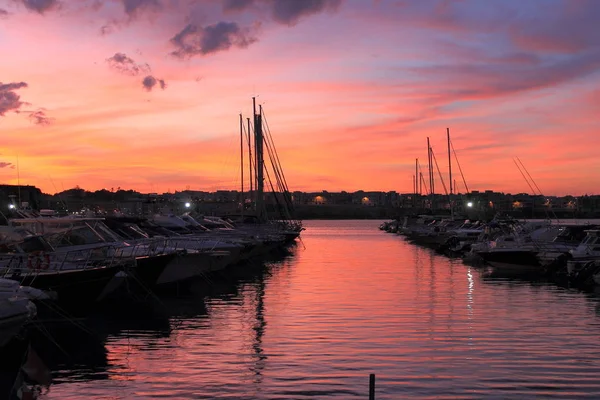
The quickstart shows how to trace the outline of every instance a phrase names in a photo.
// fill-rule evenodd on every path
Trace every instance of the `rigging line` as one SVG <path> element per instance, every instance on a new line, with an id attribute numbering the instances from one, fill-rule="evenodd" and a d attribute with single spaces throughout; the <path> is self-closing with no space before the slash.
<path id="1" fill-rule="evenodd" d="M 285 217 L 282 212 L 282 208 L 275 191 L 268 169 L 265 169 L 266 175 L 267 175 L 267 179 L 274 195 L 275 203 L 276 201 L 278 208 L 277 206 L 280 215 L 283 219 Z"/>
<path id="2" fill-rule="evenodd" d="M 57 190 L 56 185 L 55 185 L 53 180 L 52 180 L 51 176 L 48 176 L 48 177 L 52 184 L 55 191 L 55 194 L 58 194 L 59 199 L 63 205 L 66 211 L 68 209 L 67 206 L 66 202 L 64 201 L 62 197 Z"/>
<path id="3" fill-rule="evenodd" d="M 270 139 L 270 135 L 268 131 L 266 131 L 267 134 L 265 136 L 266 140 L 265 142 L 265 146 L 271 162 L 271 166 L 273 169 L 277 183 L 278 188 L 284 193 L 286 189 L 282 178 L 282 174 L 277 164 L 276 157 L 276 152 L 273 142 L 268 139 Z"/>
<path id="4" fill-rule="evenodd" d="M 272 167 L 275 173 L 280 187 L 283 189 L 285 188 L 285 184 L 282 177 L 280 166 L 277 159 L 277 155 L 276 151 L 270 130 L 267 124 L 265 122 L 265 140 L 266 138 L 265 144 L 270 154 L 271 161 Z M 263 118 L 264 120 L 264 113 Z M 261 110 L 262 113 L 262 107 Z"/>
<path id="5" fill-rule="evenodd" d="M 287 219 L 292 220 L 293 205 L 289 191 L 285 184 L 283 173 L 281 170 L 281 166 L 278 167 L 273 159 L 276 155 L 276 151 L 271 143 L 271 145 L 267 145 L 268 150 L 271 158 L 272 166 L 276 175 L 279 190 L 280 190 L 286 209 Z"/>
<path id="6" fill-rule="evenodd" d="M 275 201 L 276 201 L 279 211 L 281 217 L 287 219 L 291 219 L 291 215 L 287 209 L 287 207 L 283 207 L 280 203 L 276 192 L 275 191 L 268 168 L 264 168 L 267 174 L 267 178 L 271 187 Z M 265 147 L 267 148 L 267 153 L 271 162 L 273 167 L 273 155 L 268 144 L 269 143 L 265 143 Z M 277 174 L 276 170 L 274 174 Z M 277 183 L 279 184 L 279 180 Z M 284 199 L 285 202 L 285 196 Z"/>
<path id="7" fill-rule="evenodd" d="M 438 165 L 437 160 L 434 153 L 432 147 L 431 149 L 431 153 L 436 167 L 441 181 L 446 195 L 449 195 L 448 192 L 447 188 L 445 184 L 444 180 Z"/>
<path id="8" fill-rule="evenodd" d="M 263 115 L 263 119 L 266 129 L 267 127 L 267 132 L 270 139 L 275 150 L 275 153 L 278 166 L 281 168 L 281 164 L 275 146 L 274 141 L 272 137 L 269 125 L 264 112 L 264 110 L 261 106 L 261 112 Z M 285 177 L 282 172 L 282 176 L 285 187 L 288 189 L 287 181 L 286 181 Z"/>
<path id="9" fill-rule="evenodd" d="M 224 185 L 226 181 L 225 181 L 224 177 L 226 169 L 229 169 L 233 162 L 234 152 L 227 152 L 227 154 L 220 164 L 220 169 L 218 178 L 217 185 L 214 186 L 217 191 L 219 186 Z M 234 135 L 229 135 L 229 141 L 227 144 L 227 148 L 233 148 L 233 147 L 237 148 L 237 145 L 234 146 L 235 142 L 237 138 L 237 133 Z M 237 168 L 237 161 L 235 164 Z M 236 176 L 238 175 L 236 170 Z M 236 182 L 238 180 L 233 180 Z"/>
<path id="10" fill-rule="evenodd" d="M 456 162 L 459 169 L 460 174 L 464 184 L 466 192 L 469 193 L 468 184 L 467 186 L 466 180 L 463 173 L 457 154 L 454 148 L 452 140 L 451 139 L 450 143 L 453 153 L 455 157 Z"/>
<path id="11" fill-rule="evenodd" d="M 537 189 L 539 194 L 542 195 L 542 192 L 534 180 L 531 176 L 526 168 L 522 162 L 519 158 L 520 157 L 516 157 L 516 158 L 529 178 L 533 184 Z"/>
<path id="12" fill-rule="evenodd" d="M 424 187 L 425 187 L 425 192 L 427 196 L 430 194 L 429 191 L 427 184 L 424 177 L 422 173 L 420 173 L 420 178 L 422 182 Z"/>
<path id="13" fill-rule="evenodd" d="M 274 153 L 276 161 L 274 168 L 278 177 L 281 182 L 282 189 L 282 195 L 288 207 L 287 211 L 290 216 L 290 220 L 292 220 L 291 214 L 294 212 L 294 207 L 292 199 L 287 181 L 283 172 L 283 168 L 280 161 L 277 150 L 275 146 L 273 136 L 271 132 L 270 127 L 266 118 L 263 107 L 261 105 L 260 109 L 261 115 L 264 122 L 265 130 L 267 134 L 266 136 L 271 148 Z M 298 220 L 294 218 L 295 221 L 298 222 Z"/>
<path id="14" fill-rule="evenodd" d="M 269 141 L 270 133 L 267 131 L 265 146 L 267 149 L 267 153 L 271 162 L 272 167 L 277 181 L 277 186 L 281 192 L 284 202 L 287 206 L 286 213 L 286 219 L 292 219 L 290 211 L 290 202 L 286 193 L 288 192 L 285 186 L 284 181 L 282 177 L 282 173 L 280 169 L 277 165 L 276 155 L 276 151 L 274 148 L 273 140 Z"/>
<path id="15" fill-rule="evenodd" d="M 516 158 L 523 168 L 526 173 L 533 184 L 537 189 L 540 196 L 544 196 L 542 192 L 538 186 L 535 181 L 529 173 L 527 169 L 522 162 L 519 157 L 516 157 Z M 550 218 L 549 212 L 550 214 L 550 211 L 558 222 L 558 218 L 555 212 L 549 207 L 549 211 L 545 210 L 546 212 L 547 217 Z"/>
<path id="16" fill-rule="evenodd" d="M 513 161 L 517 167 L 522 176 L 530 188 L 533 193 L 535 194 L 535 190 L 534 189 L 525 175 L 521 169 L 521 168 L 515 159 L 513 157 Z"/>
<path id="17" fill-rule="evenodd" d="M 252 131 L 251 127 L 250 118 L 247 117 L 247 127 L 248 125 L 247 134 L 247 139 L 249 158 L 249 171 L 250 193 L 250 198 L 252 199 L 253 186 L 255 173 L 255 167 L 253 170 L 253 165 L 252 146 L 251 139 Z"/>
<path id="18" fill-rule="evenodd" d="M 428 193 L 429 191 L 424 179 L 422 171 L 422 168 L 419 161 L 416 163 L 418 164 L 419 174 L 420 175 L 419 179 L 420 181 L 423 185 L 425 187 L 425 191 L 426 195 L 430 194 Z"/>

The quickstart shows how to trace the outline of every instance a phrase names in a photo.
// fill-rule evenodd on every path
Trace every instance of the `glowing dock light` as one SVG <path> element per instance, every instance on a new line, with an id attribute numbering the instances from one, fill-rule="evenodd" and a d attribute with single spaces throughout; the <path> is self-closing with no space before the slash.
<path id="1" fill-rule="evenodd" d="M 186 202 L 185 205 L 186 208 L 190 208 L 191 207 L 191 203 L 190 202 Z"/>
<path id="2" fill-rule="evenodd" d="M 470 208 L 473 207 L 473 202 L 469 202 L 466 204 L 468 205 L 466 206 Z"/>
<path id="3" fill-rule="evenodd" d="M 10 209 L 14 209 L 17 207 L 13 204 L 9 204 L 8 208 Z"/>

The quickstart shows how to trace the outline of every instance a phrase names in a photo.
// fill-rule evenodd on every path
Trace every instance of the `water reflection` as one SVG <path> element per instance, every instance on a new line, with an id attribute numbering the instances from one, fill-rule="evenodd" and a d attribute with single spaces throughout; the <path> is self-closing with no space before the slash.
<path id="1" fill-rule="evenodd" d="M 407 243 L 395 235 L 387 235 L 376 230 L 377 222 L 371 221 L 310 221 L 303 238 L 307 248 L 296 247 L 291 255 L 236 271 L 234 278 L 196 284 L 184 295 L 163 298 L 158 311 L 129 313 L 124 317 L 100 316 L 92 329 L 100 336 L 102 353 L 68 362 L 57 362 L 54 367 L 57 379 L 44 399 L 112 398 L 117 399 L 167 398 L 224 399 L 303 399 L 326 398 L 361 399 L 367 396 L 369 372 L 377 373 L 377 399 L 436 398 L 569 398 L 600 397 L 600 349 L 597 345 L 600 307 L 595 296 L 539 282 L 490 277 L 481 271 Z M 73 344 L 75 352 L 84 353 L 94 346 Z"/>

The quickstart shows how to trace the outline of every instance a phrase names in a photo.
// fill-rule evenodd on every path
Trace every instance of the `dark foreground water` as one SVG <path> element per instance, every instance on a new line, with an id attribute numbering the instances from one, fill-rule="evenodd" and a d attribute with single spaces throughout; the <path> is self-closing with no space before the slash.
<path id="1" fill-rule="evenodd" d="M 288 258 L 269 264 L 266 270 L 230 284 L 223 284 L 207 299 L 199 295 L 163 300 L 171 316 L 151 319 L 135 314 L 117 319 L 98 318 L 90 322 L 103 343 L 99 351 L 82 332 L 72 342 L 77 359 L 53 372 L 54 382 L 43 394 L 43 399 L 317 399 L 322 398 L 367 399 L 369 372 L 377 375 L 376 399 L 443 398 L 600 398 L 600 324 L 598 300 L 591 295 L 546 284 L 483 278 L 480 271 L 408 243 L 400 237 L 378 231 L 378 221 L 309 221 L 302 241 Z"/>

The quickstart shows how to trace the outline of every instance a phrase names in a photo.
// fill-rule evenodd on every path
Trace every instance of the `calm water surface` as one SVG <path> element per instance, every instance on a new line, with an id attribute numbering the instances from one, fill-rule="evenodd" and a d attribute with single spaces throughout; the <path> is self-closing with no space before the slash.
<path id="1" fill-rule="evenodd" d="M 96 320 L 95 325 L 104 347 L 98 356 L 83 340 L 78 351 L 82 360 L 53 372 L 54 382 L 41 398 L 50 399 L 100 398 L 105 399 L 316 399 L 320 398 L 367 399 L 369 372 L 377 375 L 376 399 L 443 398 L 600 398 L 600 323 L 598 302 L 594 296 L 545 284 L 483 278 L 480 271 L 404 241 L 401 237 L 378 231 L 379 221 L 308 221 L 301 242 L 287 259 L 267 264 L 266 272 L 250 275 L 230 284 L 222 284 L 211 297 L 189 296 L 162 300 L 171 315 L 167 318 L 150 320 L 135 314 L 121 320 Z"/>

